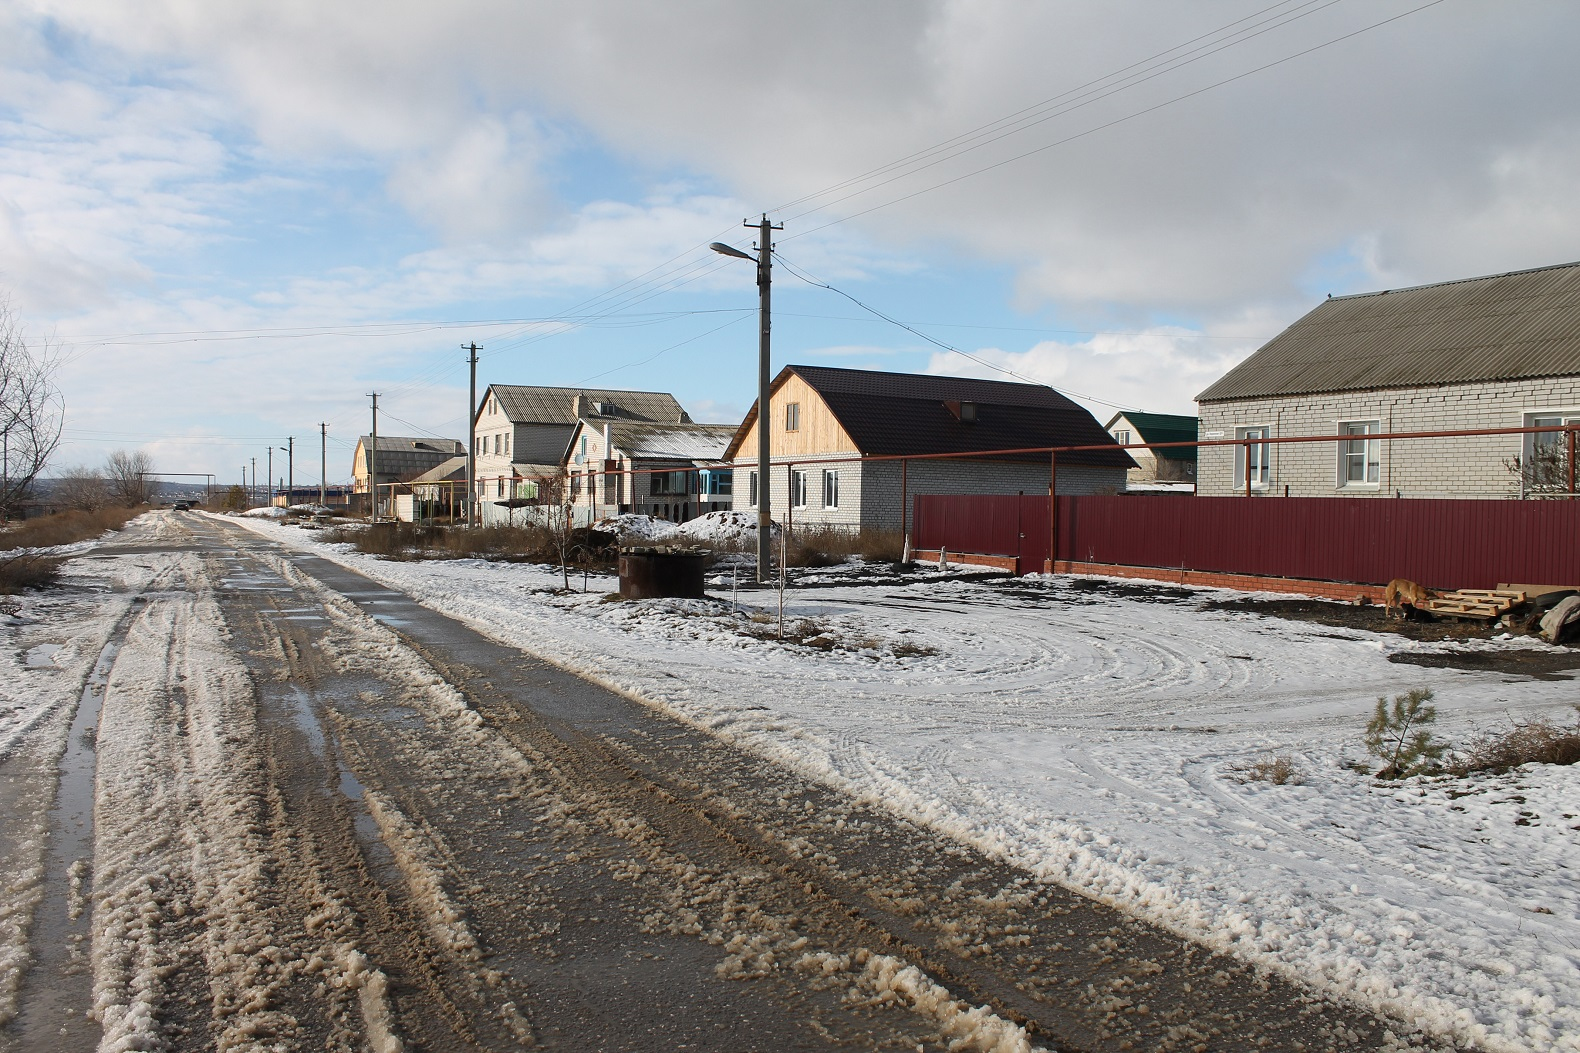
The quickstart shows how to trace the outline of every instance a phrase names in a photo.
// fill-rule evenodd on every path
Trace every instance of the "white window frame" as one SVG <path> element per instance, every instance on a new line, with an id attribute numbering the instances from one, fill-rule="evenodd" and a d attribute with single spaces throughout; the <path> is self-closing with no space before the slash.
<path id="1" fill-rule="evenodd" d="M 1573 423 L 1580 426 L 1580 407 L 1542 407 L 1524 410 L 1522 417 L 1522 427 L 1537 427 L 1554 423 L 1563 424 Z M 1538 434 L 1528 433 L 1522 436 L 1522 463 L 1528 465 L 1532 462 L 1537 449 L 1541 445 L 1554 444 L 1567 451 L 1567 439 L 1563 432 Z M 1520 484 L 1522 495 L 1527 491 L 1527 473 L 1522 471 Z"/>
<path id="2" fill-rule="evenodd" d="M 792 507 L 799 509 L 807 508 L 808 474 L 805 470 L 792 470 L 791 486 L 792 492 Z"/>
<path id="3" fill-rule="evenodd" d="M 1127 429 L 1117 429 L 1111 433 L 1116 444 L 1123 446 L 1131 443 L 1131 432 Z"/>
<path id="4" fill-rule="evenodd" d="M 1337 444 L 1336 488 L 1342 490 L 1377 490 L 1381 488 L 1382 465 L 1382 442 L 1376 438 L 1345 439 Z M 1380 418 L 1336 421 L 1337 434 L 1378 435 L 1382 431 Z M 1359 464 L 1362 478 L 1353 478 L 1352 471 Z"/>
<path id="5" fill-rule="evenodd" d="M 1253 442 L 1250 447 L 1251 490 L 1256 491 L 1269 489 L 1271 485 L 1270 455 L 1272 444 L 1264 442 Z M 1234 446 L 1234 482 L 1236 491 L 1243 492 L 1246 486 L 1248 448 L 1243 444 Z M 1272 427 L 1269 423 L 1235 426 L 1235 436 L 1236 440 L 1272 438 Z"/>
<path id="6" fill-rule="evenodd" d="M 835 509 L 839 508 L 839 472 L 835 470 L 824 470 L 822 483 L 823 499 L 823 508 Z"/>
<path id="7" fill-rule="evenodd" d="M 748 474 L 748 507 L 758 507 L 759 503 L 759 476 L 757 470 L 751 470 Z"/>

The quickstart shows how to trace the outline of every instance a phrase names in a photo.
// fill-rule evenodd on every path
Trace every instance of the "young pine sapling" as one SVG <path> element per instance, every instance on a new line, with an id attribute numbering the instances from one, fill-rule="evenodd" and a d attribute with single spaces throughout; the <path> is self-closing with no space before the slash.
<path id="1" fill-rule="evenodd" d="M 1378 697 L 1374 713 L 1366 728 L 1364 740 L 1369 752 L 1385 762 L 1377 774 L 1378 778 L 1391 779 L 1405 778 L 1435 770 L 1447 746 L 1436 741 L 1427 726 L 1435 723 L 1437 715 L 1435 707 L 1429 704 L 1434 696 L 1430 689 L 1418 688 L 1394 697 L 1391 708 L 1385 697 Z"/>

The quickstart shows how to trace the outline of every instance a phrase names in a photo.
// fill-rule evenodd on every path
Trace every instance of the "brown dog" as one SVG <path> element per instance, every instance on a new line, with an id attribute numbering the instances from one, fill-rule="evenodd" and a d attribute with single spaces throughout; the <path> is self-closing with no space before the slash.
<path id="1" fill-rule="evenodd" d="M 1416 583 L 1405 579 L 1393 579 L 1387 584 L 1385 592 L 1385 613 L 1392 614 L 1397 610 L 1399 618 L 1406 616 L 1402 606 L 1406 604 L 1418 609 L 1433 595 L 1430 591 Z"/>

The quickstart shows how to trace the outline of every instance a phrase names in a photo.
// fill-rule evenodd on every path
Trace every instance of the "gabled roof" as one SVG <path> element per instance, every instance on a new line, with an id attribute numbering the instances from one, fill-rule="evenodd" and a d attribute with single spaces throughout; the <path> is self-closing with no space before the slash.
<path id="1" fill-rule="evenodd" d="M 1196 397 L 1199 402 L 1580 375 L 1580 262 L 1395 290 L 1336 297 L 1324 301 Z"/>
<path id="2" fill-rule="evenodd" d="M 1113 445 L 1113 440 L 1088 411 L 1051 388 L 1040 385 L 963 378 L 798 365 L 785 366 L 771 387 L 771 396 L 794 374 L 816 391 L 863 455 L 915 455 L 1085 445 Z M 1123 451 L 1117 448 L 1061 455 L 1061 463 L 1123 468 L 1134 467 L 1134 461 Z M 733 458 L 758 417 L 755 403 L 733 438 L 724 457 Z M 975 403 L 976 419 L 967 423 L 958 416 L 958 403 Z M 1033 453 L 1004 459 L 1044 461 L 1048 455 Z"/>
<path id="3" fill-rule="evenodd" d="M 422 437 L 408 437 L 379 435 L 377 446 L 377 467 L 380 477 L 391 476 L 403 477 L 423 473 L 452 457 L 465 456 L 466 446 L 457 440 Z M 372 445 L 372 435 L 359 436 L 358 447 L 365 453 Z"/>
<path id="4" fill-rule="evenodd" d="M 415 483 L 431 483 L 466 479 L 467 458 L 464 454 L 448 458 L 435 467 L 428 470 L 409 481 Z"/>
<path id="5" fill-rule="evenodd" d="M 639 422 L 610 422 L 610 444 L 632 459 L 646 459 L 688 461 L 715 461 L 720 460 L 736 429 L 731 425 L 666 424 Z M 582 420 L 583 429 L 600 431 L 603 425 L 598 419 Z"/>
<path id="6" fill-rule="evenodd" d="M 1116 421 L 1122 418 L 1129 422 L 1137 434 L 1137 441 L 1147 443 L 1195 442 L 1198 438 L 1198 418 L 1194 416 L 1153 413 L 1138 411 L 1125 411 L 1114 415 L 1104 427 L 1111 431 Z M 1197 460 L 1196 447 L 1172 447 L 1152 450 L 1153 455 L 1175 460 Z"/>
<path id="7" fill-rule="evenodd" d="M 691 420 L 672 394 L 657 392 L 492 384 L 488 390 L 498 401 L 507 418 L 513 423 L 575 425 L 579 418 L 587 417 L 673 423 Z M 594 404 L 604 404 L 609 410 L 600 414 L 594 408 Z M 582 405 L 578 411 L 576 396 L 582 396 Z"/>

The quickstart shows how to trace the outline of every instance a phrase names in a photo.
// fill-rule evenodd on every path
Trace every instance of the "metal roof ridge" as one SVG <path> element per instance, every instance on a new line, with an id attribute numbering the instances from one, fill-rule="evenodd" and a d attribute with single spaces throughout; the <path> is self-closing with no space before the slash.
<path id="1" fill-rule="evenodd" d="M 1580 267 L 1580 261 L 1568 262 L 1521 269 L 1511 271 L 1381 290 L 1335 295 L 1329 294 L 1324 302 L 1381 296 L 1474 282 L 1484 281 L 1551 270 Z"/>

